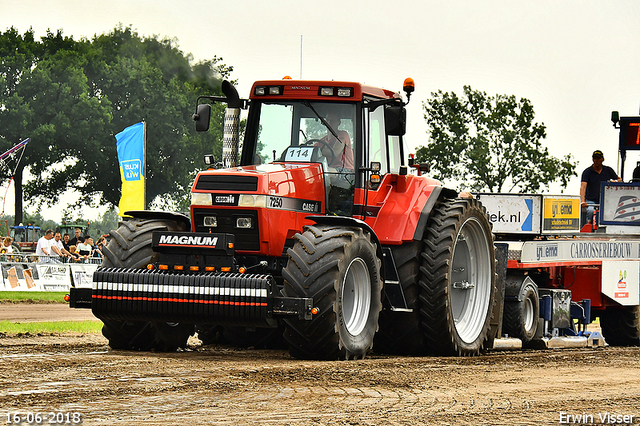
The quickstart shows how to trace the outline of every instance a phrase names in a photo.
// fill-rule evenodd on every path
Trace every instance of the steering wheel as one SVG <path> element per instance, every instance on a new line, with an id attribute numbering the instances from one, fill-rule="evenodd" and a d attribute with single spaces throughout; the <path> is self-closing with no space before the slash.
<path id="1" fill-rule="evenodd" d="M 335 153 L 330 145 L 325 141 L 321 139 L 309 139 L 302 144 L 302 146 L 309 146 L 317 144 L 315 143 L 320 143 L 320 144 L 325 146 L 329 149 L 330 153 L 330 159 L 327 159 L 329 165 L 331 165 L 334 161 L 336 156 Z"/>

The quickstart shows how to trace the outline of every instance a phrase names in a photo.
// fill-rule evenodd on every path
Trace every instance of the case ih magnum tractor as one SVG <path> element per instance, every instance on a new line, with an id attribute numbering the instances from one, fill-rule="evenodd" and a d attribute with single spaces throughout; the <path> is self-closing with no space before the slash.
<path id="1" fill-rule="evenodd" d="M 104 250 L 104 267 L 95 272 L 93 289 L 72 289 L 72 307 L 89 307 L 104 323 L 103 333 L 114 349 L 171 350 L 184 345 L 195 329 L 203 339 L 222 326 L 231 334 L 272 339 L 283 333 L 292 357 L 307 359 L 360 359 L 376 344 L 376 351 L 405 354 L 432 353 L 462 355 L 476 355 L 493 337 L 492 317 L 497 298 L 495 257 L 490 224 L 480 201 L 462 197 L 428 177 L 409 174 L 403 147 L 406 104 L 399 93 L 352 82 L 296 80 L 256 81 L 249 100 L 241 99 L 231 84 L 223 82 L 224 97 L 201 97 L 194 118 L 198 131 L 208 130 L 212 102 L 227 102 L 223 168 L 199 172 L 192 187 L 190 217 L 175 213 L 151 211 L 130 211 L 131 219 L 122 221 Z M 239 111 L 250 108 L 241 149 L 237 150 Z M 408 78 L 404 88 L 408 102 L 414 83 Z"/>

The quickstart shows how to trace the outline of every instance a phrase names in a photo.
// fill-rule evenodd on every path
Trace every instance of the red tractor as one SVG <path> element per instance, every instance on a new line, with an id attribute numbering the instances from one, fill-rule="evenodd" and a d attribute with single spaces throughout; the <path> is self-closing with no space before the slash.
<path id="1" fill-rule="evenodd" d="M 222 168 L 199 172 L 192 187 L 190 217 L 170 212 L 132 211 L 114 232 L 104 251 L 104 267 L 95 272 L 93 289 L 72 289 L 72 307 L 89 307 L 104 323 L 103 332 L 113 348 L 170 350 L 183 345 L 196 328 L 202 338 L 222 327 L 237 338 L 275 339 L 282 333 L 292 356 L 305 359 L 361 359 L 375 345 L 378 352 L 405 354 L 434 353 L 460 355 L 476 355 L 496 337 L 499 294 L 491 226 L 479 200 L 458 197 L 457 192 L 443 187 L 438 181 L 409 173 L 403 140 L 407 103 L 413 89 L 413 80 L 405 80 L 406 103 L 399 93 L 352 82 L 283 80 L 255 82 L 249 100 L 241 99 L 232 84 L 223 82 L 224 97 L 200 97 L 194 117 L 198 131 L 208 130 L 212 102 L 228 103 Z M 240 110 L 250 108 L 242 145 L 237 143 Z"/>

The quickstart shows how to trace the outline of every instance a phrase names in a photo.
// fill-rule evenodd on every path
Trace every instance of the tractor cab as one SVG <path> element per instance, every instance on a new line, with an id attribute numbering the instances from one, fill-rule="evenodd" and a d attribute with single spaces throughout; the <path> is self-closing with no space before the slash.
<path id="1" fill-rule="evenodd" d="M 259 81 L 253 84 L 250 100 L 241 100 L 231 85 L 222 86 L 227 98 L 213 98 L 212 100 L 228 102 L 230 108 L 250 108 L 243 142 L 240 149 L 237 139 L 225 137 L 223 149 L 224 167 L 254 167 L 259 170 L 274 170 L 266 167 L 298 168 L 311 165 L 318 169 L 324 186 L 324 214 L 335 216 L 363 216 L 363 207 L 366 203 L 362 190 L 377 189 L 385 174 L 400 174 L 404 153 L 402 137 L 405 131 L 404 102 L 398 93 L 357 83 L 328 81 L 324 82 L 284 79 L 272 81 Z M 199 105 L 195 117 L 197 130 L 207 130 L 210 112 L 209 105 Z M 409 97 L 413 89 L 412 81 L 405 81 L 405 91 Z M 240 121 L 236 119 L 225 119 L 226 124 Z M 224 148 L 232 152 L 224 154 Z M 230 127 L 225 125 L 225 133 Z"/>
<path id="2" fill-rule="evenodd" d="M 269 163 L 283 165 L 313 163 L 320 164 L 325 186 L 326 200 L 326 213 L 341 216 L 351 216 L 356 178 L 355 168 L 357 108 L 355 103 L 344 103 L 312 101 L 298 101 L 261 102 L 254 104 L 253 112 L 258 117 L 251 117 L 258 122 L 252 127 L 258 131 L 248 138 L 247 150 L 243 152 L 242 164 L 258 166 Z"/>
<path id="3" fill-rule="evenodd" d="M 30 224 L 26 225 L 21 224 L 11 227 L 10 235 L 21 252 L 35 252 L 37 243 L 41 236 L 41 230 L 39 226 Z"/>

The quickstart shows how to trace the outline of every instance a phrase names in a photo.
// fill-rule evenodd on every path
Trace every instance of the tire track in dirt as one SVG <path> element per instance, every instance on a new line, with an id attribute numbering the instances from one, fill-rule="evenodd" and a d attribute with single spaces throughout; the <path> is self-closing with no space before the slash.
<path id="1" fill-rule="evenodd" d="M 558 423 L 559 411 L 596 413 L 602 411 L 640 414 L 640 348 L 552 351 L 522 351 L 507 353 L 492 353 L 474 358 L 421 358 L 373 356 L 359 362 L 317 362 L 292 360 L 285 351 L 263 350 L 242 350 L 221 346 L 194 347 L 191 351 L 171 353 L 144 353 L 109 350 L 102 336 L 82 336 L 41 336 L 0 338 L 0 405 L 7 411 L 61 410 L 83 412 L 86 424 L 142 424 L 161 425 L 181 423 L 234 425 L 241 424 L 270 425 L 406 425 L 427 424 L 448 425 L 510 424 L 527 425 Z"/>

